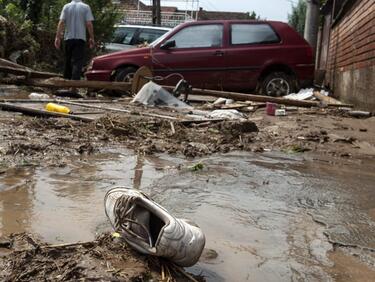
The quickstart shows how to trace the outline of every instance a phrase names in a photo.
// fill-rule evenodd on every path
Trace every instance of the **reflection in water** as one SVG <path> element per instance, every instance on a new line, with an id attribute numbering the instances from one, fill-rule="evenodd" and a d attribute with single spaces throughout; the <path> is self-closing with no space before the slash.
<path id="1" fill-rule="evenodd" d="M 193 172 L 188 168 L 193 164 L 185 160 L 164 155 L 160 157 L 135 156 L 126 151 L 121 153 L 108 153 L 84 160 L 78 159 L 63 168 L 30 168 L 10 169 L 0 176 L 0 234 L 25 231 L 39 234 L 48 242 L 70 242 L 92 240 L 96 234 L 111 229 L 104 215 L 103 198 L 105 193 L 111 186 L 125 186 L 144 191 L 178 217 L 192 219 L 204 230 L 207 240 L 206 248 L 215 250 L 218 254 L 217 258 L 204 257 L 191 271 L 204 275 L 211 281 L 293 281 L 301 280 L 324 281 L 329 279 L 322 266 L 326 263 L 324 244 L 316 245 L 317 238 L 322 242 L 326 239 L 322 232 L 322 227 L 312 220 L 307 211 L 317 215 L 330 213 L 331 224 L 341 224 L 340 212 L 350 205 L 363 208 L 364 212 L 358 207 L 354 214 L 360 214 L 364 224 L 369 209 L 374 209 L 373 194 L 373 173 L 353 169 L 354 178 L 350 171 L 336 179 L 334 168 L 321 166 L 294 158 L 275 155 L 230 154 L 223 156 L 212 156 L 199 160 L 205 165 L 202 171 Z M 362 186 L 356 185 L 359 178 Z M 350 222 L 353 227 L 356 222 Z"/>
<path id="2" fill-rule="evenodd" d="M 1 175 L 0 190 L 0 226 L 3 226 L 0 230 L 0 235 L 3 235 L 5 228 L 7 234 L 8 234 L 22 230 L 28 230 L 32 223 L 32 215 L 34 211 L 35 176 L 35 169 L 31 167 L 25 167 L 21 168 L 13 168 L 8 170 L 3 174 Z"/>
<path id="3" fill-rule="evenodd" d="M 142 154 L 138 154 L 137 157 L 137 161 L 134 170 L 133 189 L 137 189 L 138 190 L 140 189 L 143 172 L 144 160 L 144 155 Z"/>

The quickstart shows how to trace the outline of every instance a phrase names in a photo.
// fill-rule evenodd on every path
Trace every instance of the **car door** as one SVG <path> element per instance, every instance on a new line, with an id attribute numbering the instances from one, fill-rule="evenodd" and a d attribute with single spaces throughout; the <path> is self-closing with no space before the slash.
<path id="1" fill-rule="evenodd" d="M 254 89 L 257 83 L 257 79 L 264 64 L 275 59 L 278 55 L 281 41 L 278 35 L 268 23 L 258 23 L 231 23 L 229 34 L 229 46 L 227 49 L 225 58 L 227 70 L 225 74 L 226 80 L 224 84 L 224 89 L 234 91 L 241 90 Z"/>
<path id="2" fill-rule="evenodd" d="M 172 78 L 162 83 L 173 85 L 182 77 L 195 87 L 204 88 L 211 88 L 216 89 L 221 88 L 225 67 L 225 62 L 224 57 L 225 53 L 223 48 L 224 26 L 221 24 L 214 24 L 200 24 L 188 25 L 178 30 L 173 34 L 165 39 L 158 47 L 153 49 L 152 57 L 154 72 L 158 75 L 164 77 L 170 75 L 175 74 Z M 175 46 L 165 50 L 159 47 L 167 42 L 174 42 Z"/>

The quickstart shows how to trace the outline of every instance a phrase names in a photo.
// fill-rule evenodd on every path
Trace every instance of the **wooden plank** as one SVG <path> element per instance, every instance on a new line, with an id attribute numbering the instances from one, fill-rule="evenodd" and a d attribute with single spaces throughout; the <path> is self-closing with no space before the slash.
<path id="1" fill-rule="evenodd" d="M 93 105 L 81 103 L 77 103 L 68 101 L 65 101 L 59 100 L 60 103 L 71 105 L 75 105 L 77 106 L 95 109 L 100 109 L 100 110 L 116 112 L 126 113 L 131 115 L 146 116 L 148 117 L 159 118 L 174 121 L 178 121 L 179 119 L 178 118 L 169 116 L 150 113 L 138 111 L 134 111 L 122 109 Z"/>
<path id="2" fill-rule="evenodd" d="M 101 81 L 74 80 L 54 79 L 47 79 L 49 80 L 29 81 L 35 86 L 51 88 L 82 88 L 99 89 L 116 90 L 127 91 L 131 89 L 132 84 L 130 83 L 123 82 Z"/>
<path id="3" fill-rule="evenodd" d="M 1 58 L 0 59 L 0 72 L 4 72 L 13 74 L 18 75 L 24 75 L 30 78 L 46 78 L 57 77 L 61 77 L 61 75 L 55 73 L 45 72 L 36 71 L 26 67 Z"/>
<path id="4" fill-rule="evenodd" d="M 261 96 L 263 95 L 246 94 L 234 92 L 221 91 L 213 90 L 201 89 L 193 88 L 192 91 L 194 94 L 212 96 L 225 98 L 232 99 L 236 101 L 243 101 L 266 102 L 270 102 L 278 104 L 301 107 L 320 107 L 323 105 L 319 102 L 313 101 L 303 101 L 287 99 L 281 97 Z M 347 104 L 329 104 L 325 106 L 340 107 L 353 107 L 353 105 Z M 164 88 L 169 89 L 173 89 L 173 86 L 163 86 Z"/>
<path id="5" fill-rule="evenodd" d="M 70 119 L 82 121 L 86 122 L 90 122 L 95 121 L 95 119 L 76 115 L 60 113 L 55 112 L 51 112 L 43 110 L 39 110 L 27 107 L 12 104 L 6 103 L 0 103 L 0 108 L 5 111 L 19 112 L 24 114 L 27 115 L 35 116 L 48 117 L 57 117 L 70 118 Z"/>
<path id="6" fill-rule="evenodd" d="M 0 99 L 0 102 L 7 103 L 36 103 L 34 104 L 41 103 L 50 103 L 50 102 L 54 103 L 58 103 L 65 100 L 59 99 L 13 99 Z M 109 103 L 116 103 L 119 101 L 117 100 L 83 100 L 85 99 L 80 100 L 74 99 L 76 100 L 69 100 L 70 102 L 83 103 L 95 103 L 93 104 L 102 103 L 104 104 Z"/>
<path id="7" fill-rule="evenodd" d="M 149 82 L 152 79 L 147 79 L 153 77 L 153 75 L 151 71 L 148 67 L 144 66 L 143 66 L 139 68 L 134 75 L 132 83 L 132 87 L 131 91 L 133 94 L 137 94 L 145 84 Z"/>
<path id="8" fill-rule="evenodd" d="M 318 91 L 314 91 L 313 94 L 315 97 L 321 101 L 326 104 L 334 104 L 342 106 L 342 103 L 338 100 L 332 97 L 326 96 L 322 94 Z"/>
<path id="9" fill-rule="evenodd" d="M 76 81 L 52 78 L 44 80 L 38 79 L 33 79 L 21 78 L 17 78 L 7 79 L 1 79 L 0 82 L 8 84 L 15 84 L 19 85 L 19 84 L 23 85 L 48 88 L 78 88 L 101 89 L 114 90 L 125 91 L 130 91 L 132 84 L 124 82 L 100 81 L 92 81 L 82 80 Z"/>

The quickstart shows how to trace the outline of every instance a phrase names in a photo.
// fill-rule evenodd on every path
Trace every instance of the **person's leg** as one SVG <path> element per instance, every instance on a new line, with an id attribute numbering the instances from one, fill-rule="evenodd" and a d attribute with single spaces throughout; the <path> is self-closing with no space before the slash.
<path id="1" fill-rule="evenodd" d="M 75 42 L 72 57 L 72 80 L 80 80 L 83 64 L 84 60 L 85 48 L 85 41 L 81 40 L 75 40 Z"/>
<path id="2" fill-rule="evenodd" d="M 65 42 L 64 40 L 65 48 L 65 56 L 64 73 L 64 78 L 69 80 L 72 79 L 72 40 L 66 40 Z"/>

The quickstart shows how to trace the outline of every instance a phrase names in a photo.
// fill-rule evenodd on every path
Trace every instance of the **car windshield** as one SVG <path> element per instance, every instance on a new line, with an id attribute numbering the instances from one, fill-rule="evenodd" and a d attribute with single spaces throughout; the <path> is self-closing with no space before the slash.
<path id="1" fill-rule="evenodd" d="M 129 44 L 130 44 L 135 33 L 137 29 L 136 28 L 126 27 L 117 27 L 114 33 L 113 40 L 112 38 L 112 43 Z"/>

